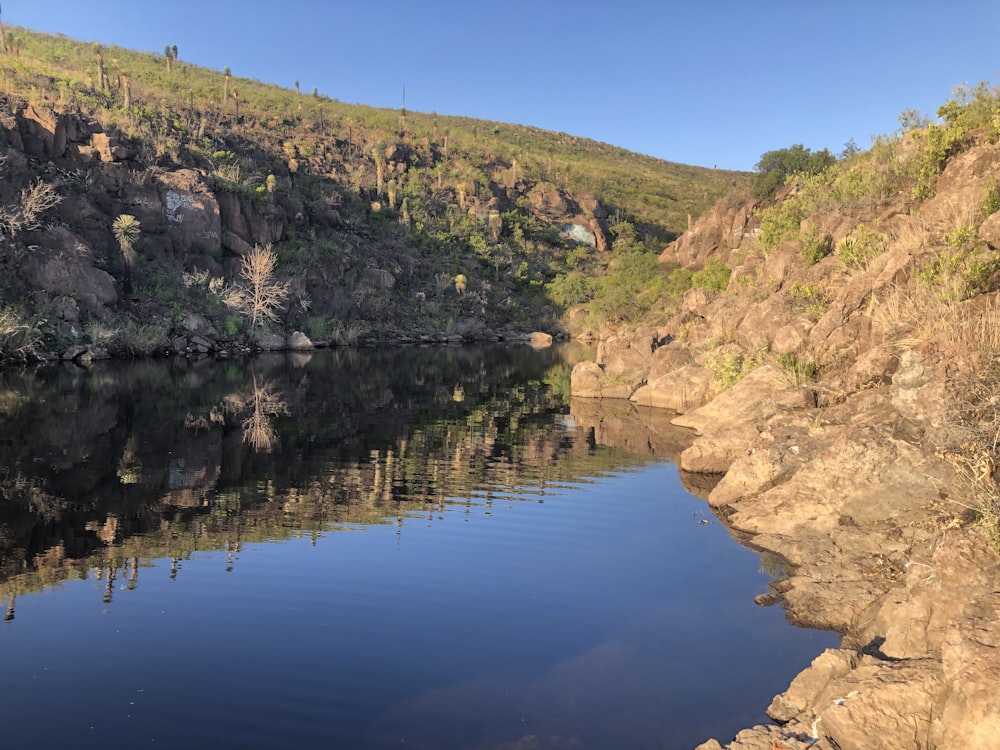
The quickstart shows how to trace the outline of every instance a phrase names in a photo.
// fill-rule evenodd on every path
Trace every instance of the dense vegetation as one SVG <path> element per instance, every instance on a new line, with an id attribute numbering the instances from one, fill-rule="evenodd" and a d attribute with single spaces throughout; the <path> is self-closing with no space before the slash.
<path id="1" fill-rule="evenodd" d="M 161 56 L 14 29 L 7 29 L 7 52 L 0 55 L 0 87 L 6 119 L 31 105 L 88 116 L 127 146 L 128 179 L 141 186 L 179 167 L 199 169 L 216 195 L 232 195 L 263 217 L 280 210 L 288 222 L 273 245 L 279 277 L 302 280 L 291 289 L 278 327 L 303 329 L 315 339 L 391 338 L 395 335 L 434 332 L 468 336 L 510 325 L 529 328 L 557 326 L 568 304 L 588 301 L 593 291 L 574 272 L 586 273 L 588 283 L 600 285 L 612 258 L 599 250 L 604 237 L 566 233 L 567 222 L 576 215 L 613 234 L 617 245 L 642 254 L 645 265 L 723 193 L 747 186 L 747 175 L 669 163 L 577 137 L 525 126 L 347 104 L 320 94 L 270 85 L 185 63 L 182 49 L 168 45 Z M 101 341 L 124 351 L 150 351 L 162 346 L 187 310 L 200 311 L 233 340 L 250 333 L 248 322 L 226 305 L 225 291 L 239 278 L 238 263 L 196 270 L 158 250 L 152 237 L 140 234 L 135 244 L 135 263 L 123 262 L 111 240 L 111 223 L 130 208 L 119 197 L 126 188 L 102 164 L 60 162 L 56 181 L 37 163 L 1 198 L 16 208 L 18 192 L 40 179 L 60 196 L 72 191 L 87 193 L 106 215 L 108 246 L 94 248 L 122 285 L 134 281 L 138 300 L 123 300 L 112 321 L 80 335 L 47 324 L 52 310 L 13 304 L 26 296 L 23 281 L 10 276 L 0 288 L 11 341 L 6 352 L 24 351 L 41 342 L 51 347 Z M 31 238 L 9 230 L 4 233 L 6 259 L 27 251 Z M 78 217 L 58 206 L 36 217 L 75 228 Z M 597 305 L 607 320 L 622 316 L 626 308 Z"/>

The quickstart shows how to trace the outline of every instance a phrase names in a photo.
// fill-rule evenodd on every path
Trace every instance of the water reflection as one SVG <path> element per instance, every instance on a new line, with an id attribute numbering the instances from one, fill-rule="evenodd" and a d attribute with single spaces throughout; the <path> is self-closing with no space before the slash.
<path id="1" fill-rule="evenodd" d="M 521 748 L 688 747 L 761 719 L 763 706 L 825 644 L 784 624 L 779 610 L 757 608 L 752 597 L 768 586 L 753 554 L 734 544 L 720 524 L 707 524 L 707 507 L 680 489 L 676 469 L 662 460 L 679 455 L 689 435 L 670 426 L 668 415 L 618 404 L 570 401 L 568 384 L 572 359 L 555 350 L 484 348 L 273 355 L 246 362 L 176 361 L 0 373 L 0 603 L 7 602 L 0 634 L 0 687 L 7 715 L 2 745 L 11 748 L 62 746 L 310 747 Z"/>
<path id="2" fill-rule="evenodd" d="M 14 595 L 87 575 L 104 582 L 104 603 L 111 603 L 118 580 L 135 589 L 141 560 L 171 558 L 171 577 L 176 578 L 180 562 L 196 550 L 225 549 L 229 569 L 242 544 L 364 524 L 394 523 L 401 528 L 412 513 L 433 524 L 448 505 L 491 504 L 518 487 L 543 499 L 547 487 L 645 462 L 644 456 L 596 450 L 597 442 L 607 442 L 608 424 L 590 412 L 564 416 L 571 359 L 553 350 L 489 348 L 477 349 L 379 351 L 341 350 L 316 354 L 267 355 L 249 362 L 192 361 L 104 363 L 86 372 L 72 366 L 0 374 L 0 485 L 6 501 L 0 506 L 0 593 L 9 595 L 8 619 L 13 619 Z"/>

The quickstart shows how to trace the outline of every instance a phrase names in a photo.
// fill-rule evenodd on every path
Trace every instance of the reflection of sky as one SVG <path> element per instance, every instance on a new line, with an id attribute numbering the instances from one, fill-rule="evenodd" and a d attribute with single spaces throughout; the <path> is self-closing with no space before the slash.
<path id="1" fill-rule="evenodd" d="M 245 547 L 226 573 L 225 552 L 195 554 L 170 581 L 168 560 L 141 572 L 138 588 L 102 605 L 103 582 L 86 581 L 18 599 L 18 619 L 0 629 L 0 691 L 5 697 L 5 747 L 136 747 L 348 747 L 487 748 L 527 737 L 552 738 L 538 747 L 690 747 L 711 735 L 726 735 L 757 719 L 769 701 L 833 636 L 790 628 L 778 608 L 760 609 L 751 600 L 767 586 L 756 556 L 735 544 L 719 523 L 703 524 L 707 507 L 681 490 L 673 466 L 662 464 L 521 501 L 498 497 L 488 506 L 480 497 L 470 506 L 447 506 L 443 514 L 412 513 L 399 525 L 328 533 L 314 544 L 307 539 Z"/>

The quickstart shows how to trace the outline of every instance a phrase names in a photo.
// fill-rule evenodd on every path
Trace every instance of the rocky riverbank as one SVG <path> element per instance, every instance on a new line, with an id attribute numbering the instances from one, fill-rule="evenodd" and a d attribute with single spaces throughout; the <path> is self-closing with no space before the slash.
<path id="1" fill-rule="evenodd" d="M 630 400 L 633 405 L 661 411 L 673 426 L 690 429 L 694 441 L 676 458 L 683 473 L 717 479 L 706 500 L 742 540 L 786 558 L 793 574 L 760 603 L 781 602 L 792 622 L 842 633 L 842 646 L 819 655 L 766 710 L 776 724 L 749 728 L 734 738 L 710 739 L 700 749 L 762 750 L 808 747 L 845 750 L 1000 746 L 1000 706 L 995 697 L 1000 668 L 1000 567 L 996 539 L 997 330 L 1000 317 L 993 258 L 1000 247 L 1000 213 L 988 210 L 1000 145 L 974 133 L 936 179 L 934 197 L 917 202 L 910 192 L 808 216 L 790 239 L 761 247 L 761 207 L 749 202 L 721 204 L 664 252 L 664 260 L 694 265 L 716 257 L 733 267 L 728 290 L 688 292 L 681 311 L 663 325 L 603 339 L 595 360 L 575 366 L 571 391 L 576 399 Z M 871 252 L 860 264 L 850 254 L 863 245 Z M 786 204 L 799 196 L 793 185 L 784 197 Z"/>
<path id="2" fill-rule="evenodd" d="M 761 603 L 782 602 L 791 621 L 805 626 L 836 630 L 844 635 L 841 648 L 823 653 L 766 710 L 777 725 L 749 728 L 725 746 L 711 739 L 700 748 L 817 748 L 990 747 L 1000 735 L 1000 715 L 993 696 L 1000 665 L 996 621 L 1000 614 L 1000 595 L 995 592 L 1000 560 L 974 524 L 963 486 L 950 460 L 938 454 L 927 432 L 932 423 L 905 406 L 924 402 L 946 366 L 940 355 L 906 356 L 891 384 L 865 389 L 837 403 L 817 407 L 816 387 L 791 384 L 779 367 L 763 366 L 702 406 L 678 415 L 659 408 L 643 419 L 648 440 L 671 443 L 659 451 L 676 457 L 690 489 L 707 488 L 707 502 L 726 523 L 755 546 L 784 556 L 794 573 Z M 695 439 L 686 447 L 677 427 L 693 429 Z M 586 364 L 577 366 L 574 387 L 592 369 Z M 614 426 L 595 419 L 601 429 L 614 431 Z M 617 400 L 626 415 L 633 405 Z M 658 360 L 682 358 L 660 353 Z M 612 356 L 605 366 L 625 359 Z"/>

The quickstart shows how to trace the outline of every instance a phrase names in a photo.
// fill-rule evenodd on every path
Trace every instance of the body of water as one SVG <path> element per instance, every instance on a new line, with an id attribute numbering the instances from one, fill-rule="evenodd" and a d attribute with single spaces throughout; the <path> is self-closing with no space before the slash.
<path id="1" fill-rule="evenodd" d="M 567 399 L 569 363 L 559 351 L 497 348 L 283 354 L 244 362 L 105 363 L 87 371 L 69 367 L 0 374 L 0 491 L 0 593 L 8 608 L 0 634 L 0 747 L 371 748 L 685 748 L 765 719 L 762 708 L 835 636 L 790 627 L 779 608 L 759 608 L 752 599 L 770 583 L 759 555 L 737 544 L 648 439 L 638 452 L 601 444 L 601 428 L 623 415 L 575 414 Z"/>

